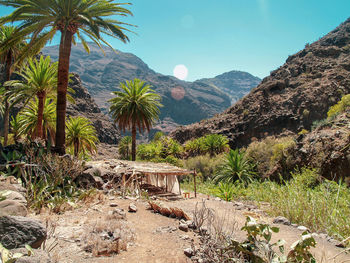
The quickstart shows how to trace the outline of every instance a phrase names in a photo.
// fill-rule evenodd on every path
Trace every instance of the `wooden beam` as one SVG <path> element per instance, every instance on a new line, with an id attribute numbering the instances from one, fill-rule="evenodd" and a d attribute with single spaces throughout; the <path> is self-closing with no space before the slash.
<path id="1" fill-rule="evenodd" d="M 182 196 L 180 184 L 179 178 L 177 175 L 177 179 L 179 187 L 179 194 Z"/>

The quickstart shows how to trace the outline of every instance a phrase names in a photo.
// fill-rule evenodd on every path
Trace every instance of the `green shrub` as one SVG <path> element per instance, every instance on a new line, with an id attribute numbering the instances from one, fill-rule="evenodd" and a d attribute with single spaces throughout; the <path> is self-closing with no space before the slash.
<path id="1" fill-rule="evenodd" d="M 252 181 L 255 175 L 254 168 L 253 164 L 249 160 L 245 158 L 245 152 L 240 152 L 237 148 L 236 150 L 232 150 L 227 154 L 226 159 L 223 165 L 218 168 L 216 175 L 214 179 L 217 182 L 222 182 L 233 183 L 237 181 L 245 183 Z"/>
<path id="2" fill-rule="evenodd" d="M 159 131 L 155 133 L 153 137 L 153 141 L 155 142 L 159 140 L 166 135 L 162 132 L 160 131 Z"/>
<path id="3" fill-rule="evenodd" d="M 160 155 L 162 150 L 162 146 L 161 142 L 157 141 L 158 142 L 152 142 L 148 144 L 142 144 L 138 145 L 137 150 L 137 157 L 141 160 L 146 160 L 148 161 L 152 159 L 159 158 Z"/>
<path id="4" fill-rule="evenodd" d="M 189 157 L 192 157 L 201 155 L 205 153 L 206 145 L 205 147 L 204 137 L 200 137 L 186 142 L 185 145 L 185 150 Z"/>
<path id="5" fill-rule="evenodd" d="M 286 137 L 278 138 L 272 137 L 268 137 L 260 141 L 255 141 L 250 144 L 246 150 L 246 158 L 250 160 L 256 164 L 256 168 L 258 175 L 262 176 L 268 173 L 276 164 L 280 162 L 287 170 L 290 165 L 292 161 L 292 156 L 290 156 L 288 151 L 295 146 L 295 142 L 293 137 Z"/>
<path id="6" fill-rule="evenodd" d="M 320 127 L 322 127 L 330 125 L 330 121 L 327 119 L 323 119 L 321 120 L 317 120 L 312 123 L 311 131 L 312 130 L 314 130 Z"/>
<path id="7" fill-rule="evenodd" d="M 337 115 L 343 112 L 348 108 L 350 107 L 350 94 L 346 94 L 348 95 L 343 96 L 341 100 L 336 104 L 331 107 L 327 113 L 328 119 L 332 119 L 333 118 Z"/>
<path id="8" fill-rule="evenodd" d="M 214 194 L 218 197 L 226 201 L 230 201 L 233 200 L 235 193 L 235 189 L 233 185 L 234 184 L 228 183 L 219 183 L 217 187 L 214 190 Z"/>
<path id="9" fill-rule="evenodd" d="M 225 156 L 226 155 L 223 154 L 219 155 L 215 156 L 217 157 L 212 158 L 208 155 L 204 155 L 193 157 L 183 161 L 183 167 L 189 170 L 193 170 L 196 169 L 198 175 L 201 176 L 202 180 L 205 181 L 213 179 L 213 178 L 218 167 L 223 164 Z"/>

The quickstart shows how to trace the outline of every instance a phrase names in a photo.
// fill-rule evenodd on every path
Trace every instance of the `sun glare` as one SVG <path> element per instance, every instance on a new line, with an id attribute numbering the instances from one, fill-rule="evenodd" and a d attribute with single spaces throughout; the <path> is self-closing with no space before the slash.
<path id="1" fill-rule="evenodd" d="M 173 71 L 174 76 L 179 79 L 181 80 L 185 80 L 187 78 L 188 74 L 188 70 L 186 66 L 184 65 L 179 65 L 175 66 L 175 67 Z"/>

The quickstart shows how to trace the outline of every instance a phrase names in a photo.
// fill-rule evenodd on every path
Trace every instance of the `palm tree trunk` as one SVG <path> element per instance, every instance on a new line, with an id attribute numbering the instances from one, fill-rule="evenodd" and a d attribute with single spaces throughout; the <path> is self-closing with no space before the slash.
<path id="1" fill-rule="evenodd" d="M 74 143 L 74 156 L 77 157 L 78 157 L 79 153 L 80 143 L 79 145 L 79 141 L 77 138 Z"/>
<path id="2" fill-rule="evenodd" d="M 69 68 L 71 49 L 71 45 L 72 41 L 73 33 L 69 31 L 61 32 L 61 40 L 59 50 L 58 78 L 57 95 L 57 99 L 56 114 L 57 118 L 56 123 L 56 130 L 55 149 L 59 155 L 65 155 L 65 128 L 66 114 L 67 98 L 66 98 L 68 82 L 69 74 Z"/>
<path id="3" fill-rule="evenodd" d="M 5 108 L 4 117 L 3 122 L 4 120 L 4 130 L 3 134 L 4 138 L 4 146 L 7 146 L 8 142 L 9 127 L 9 123 L 10 107 L 8 100 L 6 98 L 5 104 Z M 12 53 L 10 52 L 8 52 L 6 60 L 5 79 L 5 81 L 9 81 L 10 80 L 11 72 L 12 57 Z M 6 90 L 8 90 L 8 87 L 5 87 Z"/>
<path id="4" fill-rule="evenodd" d="M 38 111 L 36 133 L 36 137 L 39 138 L 44 139 L 43 132 L 43 118 L 44 106 L 45 94 L 44 92 L 40 92 L 37 94 L 38 100 Z"/>
<path id="5" fill-rule="evenodd" d="M 136 159 L 136 125 L 134 122 L 132 125 L 132 161 L 135 161 Z"/>

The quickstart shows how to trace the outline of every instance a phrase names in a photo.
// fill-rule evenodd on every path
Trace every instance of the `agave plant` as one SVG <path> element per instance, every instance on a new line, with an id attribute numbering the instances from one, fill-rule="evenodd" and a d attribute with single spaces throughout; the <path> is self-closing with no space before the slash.
<path id="1" fill-rule="evenodd" d="M 242 183 L 247 183 L 251 182 L 253 178 L 256 174 L 255 174 L 253 165 L 246 159 L 243 152 L 241 152 L 237 149 L 230 151 L 227 155 L 225 162 L 218 170 L 216 175 L 214 179 L 215 182 L 220 182 L 233 183 L 237 181 L 244 182 Z"/>

